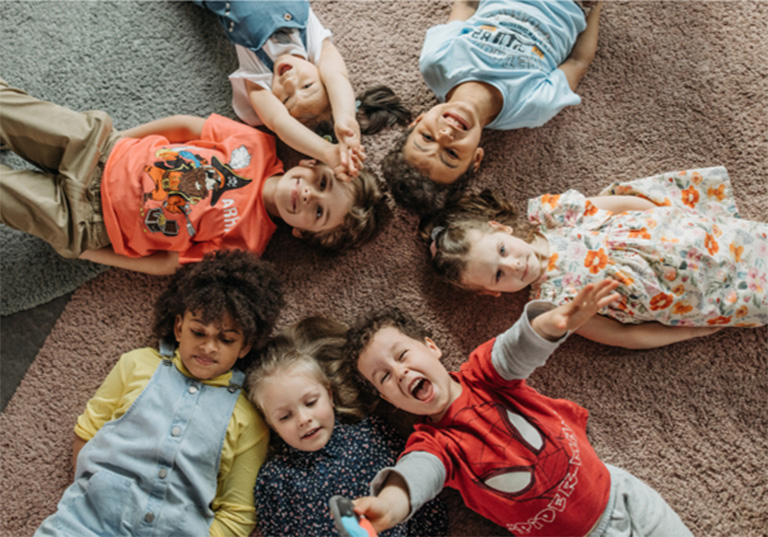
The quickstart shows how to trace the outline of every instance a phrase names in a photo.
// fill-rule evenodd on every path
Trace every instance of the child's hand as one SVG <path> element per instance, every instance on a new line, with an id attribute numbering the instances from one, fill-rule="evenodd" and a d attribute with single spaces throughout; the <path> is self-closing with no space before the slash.
<path id="1" fill-rule="evenodd" d="M 372 496 L 368 496 L 353 500 L 354 508 L 355 513 L 368 519 L 375 530 L 379 533 L 388 529 L 400 522 L 398 520 L 393 519 L 393 515 L 390 511 L 388 504 L 379 497 Z"/>
<path id="2" fill-rule="evenodd" d="M 352 116 L 337 119 L 335 122 L 335 131 L 338 142 L 341 165 L 345 167 L 349 176 L 355 177 L 360 169 L 365 158 L 365 154 L 364 149 L 361 144 L 361 136 L 359 124 Z"/>
<path id="3" fill-rule="evenodd" d="M 620 298 L 619 294 L 613 292 L 620 284 L 616 281 L 608 278 L 596 283 L 590 283 L 581 290 L 573 300 L 543 314 L 535 318 L 532 323 L 533 329 L 543 337 L 555 341 L 561 337 L 568 331 L 576 331 L 604 307 Z"/>

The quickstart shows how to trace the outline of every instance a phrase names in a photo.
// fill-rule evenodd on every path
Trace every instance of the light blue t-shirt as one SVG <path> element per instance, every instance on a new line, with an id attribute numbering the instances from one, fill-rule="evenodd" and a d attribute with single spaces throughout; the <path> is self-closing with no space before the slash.
<path id="1" fill-rule="evenodd" d="M 465 21 L 454 21 L 432 27 L 427 32 L 420 59 L 420 70 L 427 84 L 441 101 L 445 101 L 446 96 L 451 89 L 464 82 L 479 81 L 493 85 L 502 93 L 504 103 L 501 112 L 487 128 L 501 130 L 541 126 L 566 106 L 580 104 L 581 98 L 570 89 L 563 71 L 557 68 L 568 56 L 577 37 L 586 27 L 584 14 L 580 7 L 572 1 L 536 1 L 488 0 L 482 2 L 474 15 Z"/>

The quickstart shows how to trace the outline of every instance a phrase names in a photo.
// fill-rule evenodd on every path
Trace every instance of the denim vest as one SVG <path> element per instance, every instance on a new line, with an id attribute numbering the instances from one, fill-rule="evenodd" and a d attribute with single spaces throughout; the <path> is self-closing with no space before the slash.
<path id="1" fill-rule="evenodd" d="M 275 31 L 282 28 L 299 29 L 301 40 L 306 49 L 306 27 L 309 14 L 309 3 L 305 1 L 251 1 L 231 0 L 227 1 L 211 0 L 193 0 L 195 4 L 208 9 L 217 15 L 227 35 L 231 41 L 253 51 L 268 68 L 272 70 L 273 61 L 261 50 L 264 44 Z"/>
<path id="2" fill-rule="evenodd" d="M 94 437 L 85 444 L 78 457 L 75 481 L 65 492 L 54 515 L 45 520 L 35 535 L 167 536 L 178 535 L 207 537 L 214 514 L 210 506 L 217 489 L 217 478 L 222 447 L 244 376 L 241 371 L 233 370 L 229 387 L 210 386 L 181 373 L 169 359 L 163 359 L 147 385 L 125 414 L 118 419 L 104 424 Z"/>

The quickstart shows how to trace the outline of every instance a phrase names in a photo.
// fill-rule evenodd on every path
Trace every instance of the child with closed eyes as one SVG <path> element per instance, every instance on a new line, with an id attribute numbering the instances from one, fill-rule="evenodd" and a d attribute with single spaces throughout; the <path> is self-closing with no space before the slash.
<path id="1" fill-rule="evenodd" d="M 422 228 L 422 236 L 429 244 L 432 265 L 443 278 L 458 287 L 496 296 L 530 287 L 531 298 L 547 299 L 559 304 L 571 300 L 582 285 L 608 277 L 618 281 L 621 298 L 579 329 L 578 334 L 601 343 L 630 348 L 651 348 L 710 334 L 725 326 L 754 327 L 768 324 L 768 224 L 740 219 L 733 200 L 726 170 L 721 167 L 669 173 L 607 187 L 598 197 L 588 198 L 572 189 L 561 195 L 546 195 L 529 200 L 527 219 L 516 215 L 510 204 L 489 191 L 468 195 L 430 220 Z"/>
<path id="2" fill-rule="evenodd" d="M 310 317 L 287 327 L 270 341 L 260 360 L 247 374 L 246 388 L 252 401 L 279 438 L 274 445 L 274 453 L 261 468 L 254 491 L 259 528 L 265 537 L 281 535 L 325 536 L 337 534 L 327 501 L 334 495 L 354 497 L 367 493 L 367 484 L 380 469 L 393 464 L 406 442 L 386 423 L 378 417 L 363 418 L 365 408 L 356 389 L 348 382 L 351 377 L 342 358 L 348 326 L 322 317 Z M 427 535 L 445 535 L 447 527 L 446 512 L 441 502 L 435 500 L 409 522 L 382 534 L 388 536 Z"/>
<path id="3" fill-rule="evenodd" d="M 276 271 L 249 252 L 230 250 L 208 254 L 200 263 L 186 265 L 177 271 L 155 303 L 154 333 L 160 346 L 140 348 L 123 354 L 78 418 L 74 428 L 73 451 L 74 481 L 65 491 L 55 513 L 42 522 L 35 536 L 160 535 L 223 536 L 250 535 L 255 525 L 256 515 L 251 493 L 258 470 L 267 455 L 269 430 L 242 390 L 245 365 L 255 357 L 251 350 L 265 344 L 284 301 Z"/>
<path id="4" fill-rule="evenodd" d="M 406 124 L 410 119 L 410 114 L 393 92 L 385 86 L 374 87 L 355 97 L 344 60 L 331 39 L 331 32 L 322 25 L 306 1 L 229 1 L 193 0 L 199 5 L 215 13 L 236 48 L 240 68 L 229 76 L 233 91 L 233 108 L 239 119 L 252 126 L 265 125 L 288 145 L 329 165 L 339 177 L 356 176 L 365 157 L 360 134 L 372 134 L 395 123 Z M 339 144 L 333 144 L 319 135 L 333 131 Z"/>

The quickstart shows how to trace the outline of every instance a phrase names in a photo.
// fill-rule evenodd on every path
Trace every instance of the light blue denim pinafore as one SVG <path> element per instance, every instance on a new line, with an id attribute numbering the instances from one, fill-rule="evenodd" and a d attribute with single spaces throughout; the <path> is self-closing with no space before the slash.
<path id="1" fill-rule="evenodd" d="M 85 444 L 78 457 L 76 481 L 65 491 L 55 514 L 45 520 L 35 535 L 108 536 L 164 536 L 179 535 L 207 537 L 214 514 L 210 505 L 215 496 L 221 451 L 230 419 L 239 395 L 244 373 L 233 369 L 229 387 L 210 386 L 181 373 L 169 358 L 164 358 L 147 385 L 125 414 L 118 419 L 104 424 L 94 437 Z"/>
<path id="2" fill-rule="evenodd" d="M 253 1 L 231 0 L 226 1 L 216 0 L 193 0 L 195 4 L 205 8 L 216 14 L 228 37 L 231 41 L 253 51 L 269 70 L 273 69 L 273 62 L 262 49 L 263 45 L 275 31 L 283 28 L 298 29 L 303 44 L 306 50 L 306 29 L 309 13 L 309 1 Z"/>

